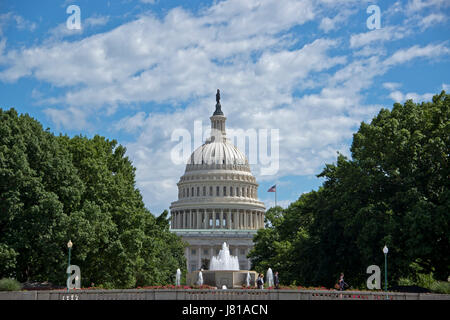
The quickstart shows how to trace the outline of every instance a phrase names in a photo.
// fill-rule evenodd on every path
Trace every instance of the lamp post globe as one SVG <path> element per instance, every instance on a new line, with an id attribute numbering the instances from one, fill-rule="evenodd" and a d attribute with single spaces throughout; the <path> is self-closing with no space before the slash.
<path id="1" fill-rule="evenodd" d="M 68 281 L 70 276 L 69 269 L 70 265 L 71 251 L 73 244 L 70 239 L 68 243 L 67 242 L 68 251 L 69 249 L 68 262 L 67 279 Z M 69 290 L 69 285 L 67 288 L 68 292 Z"/>

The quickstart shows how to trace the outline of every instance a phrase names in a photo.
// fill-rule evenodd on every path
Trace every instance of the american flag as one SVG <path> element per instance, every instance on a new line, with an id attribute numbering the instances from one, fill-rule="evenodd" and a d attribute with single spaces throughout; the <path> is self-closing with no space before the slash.
<path id="1" fill-rule="evenodd" d="M 274 185 L 266 192 L 276 192 L 276 185 Z"/>

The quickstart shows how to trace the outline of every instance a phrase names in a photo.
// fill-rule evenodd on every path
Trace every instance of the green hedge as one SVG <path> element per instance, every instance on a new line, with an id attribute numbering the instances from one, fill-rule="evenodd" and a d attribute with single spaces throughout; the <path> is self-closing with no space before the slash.
<path id="1" fill-rule="evenodd" d="M 21 290 L 21 285 L 17 280 L 9 278 L 2 278 L 4 279 L 0 279 L 0 291 L 17 291 Z"/>
<path id="2" fill-rule="evenodd" d="M 437 293 L 448 294 L 450 294 L 450 284 L 449 282 L 441 281 L 436 281 L 430 286 L 430 290 Z"/>

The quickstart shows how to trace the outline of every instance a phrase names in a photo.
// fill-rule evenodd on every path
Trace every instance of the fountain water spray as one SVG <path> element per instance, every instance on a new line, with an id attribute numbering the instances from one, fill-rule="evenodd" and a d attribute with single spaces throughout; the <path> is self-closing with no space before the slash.
<path id="1" fill-rule="evenodd" d="M 181 274 L 181 273 L 180 269 L 177 269 L 176 274 L 176 286 L 180 286 Z"/>
<path id="2" fill-rule="evenodd" d="M 250 276 L 250 272 L 247 272 L 246 282 L 246 286 L 247 288 L 250 287 L 250 278 L 251 280 Z"/>
<path id="3" fill-rule="evenodd" d="M 211 260 L 209 270 L 231 270 L 238 271 L 239 269 L 239 263 L 238 258 L 239 257 L 230 255 L 230 253 L 229 248 L 225 242 L 224 242 L 222 246 L 222 248 L 219 252 L 218 256 L 213 256 Z"/>
<path id="4" fill-rule="evenodd" d="M 273 281 L 274 283 L 272 270 L 273 269 L 269 268 L 266 275 L 267 281 L 268 282 L 268 286 L 271 287 L 273 286 Z"/>
<path id="5" fill-rule="evenodd" d="M 202 272 L 201 270 L 198 274 L 198 279 L 197 284 L 200 286 L 204 285 L 203 284 L 203 277 Z"/>

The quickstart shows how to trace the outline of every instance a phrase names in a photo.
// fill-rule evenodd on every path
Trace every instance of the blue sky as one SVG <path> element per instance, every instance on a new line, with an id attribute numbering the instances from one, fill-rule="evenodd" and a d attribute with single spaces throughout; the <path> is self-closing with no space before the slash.
<path id="1" fill-rule="evenodd" d="M 260 184 L 259 197 L 269 206 L 273 205 L 273 193 L 266 192 L 271 185 L 278 184 L 278 203 L 285 206 L 305 192 L 318 188 L 322 181 L 316 177 L 326 163 L 335 162 L 337 150 L 348 156 L 352 137 L 362 121 L 368 122 L 382 107 L 390 108 L 394 102 L 431 100 L 432 95 L 450 87 L 449 0 L 364 1 L 359 0 L 313 1 L 276 0 L 174 1 L 170 0 L 76 1 L 54 1 L 2 0 L 0 6 L 0 107 L 7 109 L 13 107 L 34 117 L 55 133 L 93 135 L 100 134 L 127 147 L 127 153 L 137 169 L 136 180 L 147 207 L 155 214 L 162 213 L 177 196 L 176 183 L 184 171 L 184 165 L 171 162 L 171 152 L 177 143 L 170 138 L 175 129 L 193 130 L 195 121 L 201 121 L 205 128 L 209 126 L 209 117 L 214 110 L 216 89 L 221 88 L 223 108 L 229 129 L 279 129 L 279 169 L 276 174 L 261 175 L 261 163 L 252 164 L 252 170 Z M 74 3 L 81 9 L 81 30 L 68 30 L 66 8 Z M 380 8 L 381 26 L 370 31 L 366 22 L 372 14 L 365 11 L 373 3 Z"/>

